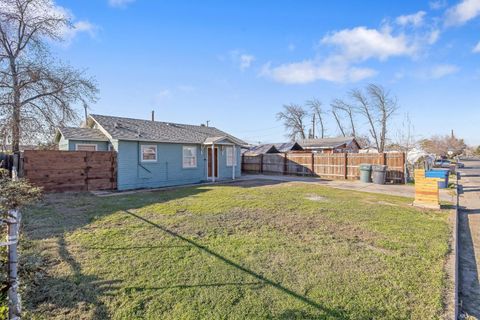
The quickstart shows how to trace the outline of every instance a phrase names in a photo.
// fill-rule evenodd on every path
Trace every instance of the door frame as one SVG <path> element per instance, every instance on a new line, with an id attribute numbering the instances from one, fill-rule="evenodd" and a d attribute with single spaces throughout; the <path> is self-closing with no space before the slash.
<path id="1" fill-rule="evenodd" d="M 219 149 L 216 145 L 213 149 L 212 154 L 213 157 L 215 157 L 215 153 L 217 154 L 216 159 L 212 159 L 216 162 L 216 167 L 215 164 L 214 162 L 214 168 L 216 168 L 216 175 L 212 172 L 216 179 L 219 177 Z M 210 147 L 207 147 L 207 179 L 212 180 L 213 180 L 213 177 L 209 175 L 209 171 L 211 170 L 211 165 L 209 165 L 209 160 L 210 154 L 209 150 L 212 149 L 212 146 L 208 146 Z"/>

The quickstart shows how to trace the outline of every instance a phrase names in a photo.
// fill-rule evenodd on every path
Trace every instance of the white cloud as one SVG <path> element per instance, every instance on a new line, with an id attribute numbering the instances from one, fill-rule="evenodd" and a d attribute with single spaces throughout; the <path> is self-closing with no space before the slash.
<path id="1" fill-rule="evenodd" d="M 443 65 L 438 65 L 433 67 L 432 69 L 427 72 L 427 78 L 434 79 L 438 79 L 455 73 L 459 71 L 459 69 L 457 66 L 449 64 L 441 64 Z"/>
<path id="2" fill-rule="evenodd" d="M 346 29 L 332 33 L 324 37 L 321 41 L 322 44 L 335 45 L 340 51 L 342 56 L 350 60 L 360 61 L 375 58 L 381 60 L 385 60 L 392 56 L 405 56 L 413 55 L 416 50 L 415 46 L 411 45 L 405 35 L 401 34 L 397 36 L 392 34 L 390 28 L 384 28 L 380 31 L 376 29 L 369 29 L 365 27 L 358 27 L 351 29 Z"/>
<path id="3" fill-rule="evenodd" d="M 432 45 L 433 44 L 437 42 L 440 36 L 440 30 L 436 29 L 432 29 L 428 35 L 428 39 L 427 40 L 428 44 Z"/>
<path id="4" fill-rule="evenodd" d="M 243 54 L 239 56 L 240 62 L 240 66 L 239 66 L 242 71 L 250 67 L 255 58 L 253 55 L 245 54 Z"/>
<path id="5" fill-rule="evenodd" d="M 343 83 L 348 82 L 355 82 L 375 76 L 377 71 L 370 68 L 358 66 L 359 63 L 372 59 L 383 61 L 395 56 L 414 56 L 417 51 L 417 45 L 403 34 L 394 35 L 388 25 L 379 30 L 366 28 L 362 26 L 351 29 L 346 29 L 330 33 L 321 39 L 320 44 L 327 48 L 331 47 L 333 51 L 323 59 L 317 58 L 304 60 L 299 62 L 287 63 L 272 67 L 271 64 L 264 65 L 260 73 L 261 76 L 268 77 L 278 82 L 289 84 L 303 84 L 321 80 Z"/>
<path id="6" fill-rule="evenodd" d="M 480 53 L 480 43 L 479 41 L 473 49 L 472 52 L 475 53 Z"/>
<path id="7" fill-rule="evenodd" d="M 109 0 L 108 2 L 111 7 L 122 8 L 124 8 L 128 6 L 129 4 L 134 2 L 136 0 Z"/>
<path id="8" fill-rule="evenodd" d="M 447 1 L 445 0 L 438 0 L 434 1 L 430 1 L 429 4 L 430 8 L 433 10 L 437 10 L 445 8 L 447 5 Z"/>
<path id="9" fill-rule="evenodd" d="M 416 27 L 417 27 L 421 26 L 424 22 L 424 18 L 426 14 L 426 12 L 424 11 L 420 11 L 416 13 L 408 15 L 402 15 L 396 18 L 396 23 L 402 26 L 406 26 L 410 25 Z"/>
<path id="10" fill-rule="evenodd" d="M 86 33 L 90 35 L 90 37 L 95 37 L 97 29 L 97 26 L 96 26 L 88 21 L 77 21 L 70 27 L 65 27 L 61 32 L 66 45 L 69 45 L 78 34 L 82 33 Z"/>
<path id="11" fill-rule="evenodd" d="M 268 77 L 278 82 L 289 84 L 304 84 L 313 82 L 318 80 L 322 80 L 341 83 L 346 82 L 356 82 L 376 75 L 376 71 L 369 68 L 352 67 L 340 57 L 332 57 L 324 61 L 306 60 L 299 62 L 284 64 L 272 68 L 270 63 L 264 65 L 260 73 L 261 76 Z"/>
<path id="12" fill-rule="evenodd" d="M 475 18 L 480 15 L 480 0 L 464 0 L 458 4 L 447 10 L 446 15 L 445 24 L 448 26 L 456 26 L 461 25 Z"/>
<path id="13" fill-rule="evenodd" d="M 156 97 L 158 98 L 162 98 L 170 96 L 171 93 L 169 89 L 162 89 L 164 90 L 160 90 L 157 94 Z"/>
<path id="14" fill-rule="evenodd" d="M 237 49 L 235 50 L 231 50 L 229 53 L 231 61 L 236 65 L 237 65 L 240 70 L 243 71 L 251 67 L 252 64 L 255 60 L 255 56 L 250 54 L 245 53 L 241 50 Z M 222 61 L 225 59 L 223 58 L 220 60 Z"/>

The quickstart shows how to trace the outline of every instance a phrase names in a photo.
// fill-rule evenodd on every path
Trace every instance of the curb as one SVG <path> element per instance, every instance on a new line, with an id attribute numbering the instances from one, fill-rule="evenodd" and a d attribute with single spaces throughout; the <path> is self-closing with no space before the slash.
<path id="1" fill-rule="evenodd" d="M 459 226 L 458 228 L 459 222 L 459 199 L 461 187 L 458 182 L 460 179 L 460 173 L 457 173 L 456 184 L 456 201 L 455 208 L 454 231 L 454 242 L 455 240 L 454 247 L 455 252 L 454 273 L 454 319 L 457 320 L 459 316 L 459 309 L 460 305 L 459 298 Z"/>

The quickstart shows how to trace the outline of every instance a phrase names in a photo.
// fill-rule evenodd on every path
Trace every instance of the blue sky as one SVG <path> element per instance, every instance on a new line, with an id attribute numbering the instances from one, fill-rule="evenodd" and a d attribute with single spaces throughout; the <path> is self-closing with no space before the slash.
<path id="1" fill-rule="evenodd" d="M 210 124 L 251 142 L 277 142 L 286 140 L 283 127 L 274 117 L 286 103 L 302 103 L 314 97 L 322 101 L 326 110 L 334 98 L 345 98 L 348 91 L 371 82 L 381 84 L 397 96 L 401 107 L 390 129 L 393 137 L 407 112 L 411 117 L 417 137 L 427 137 L 433 134 L 447 134 L 452 130 L 472 144 L 480 144 L 480 135 L 477 126 L 480 122 L 480 0 L 442 1 L 236 1 L 70 0 L 58 0 L 56 4 L 70 10 L 76 29 L 69 33 L 67 41 L 52 48 L 59 57 L 96 78 L 100 91 L 100 101 L 90 109 L 94 113 L 149 119 L 151 110 L 156 110 L 156 120 L 197 124 L 210 120 Z M 339 135 L 332 118 L 328 118 L 328 136 Z"/>

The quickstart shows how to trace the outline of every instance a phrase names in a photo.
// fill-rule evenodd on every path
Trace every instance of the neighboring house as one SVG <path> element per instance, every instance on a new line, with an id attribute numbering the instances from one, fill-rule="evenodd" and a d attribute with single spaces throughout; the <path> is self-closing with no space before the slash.
<path id="1" fill-rule="evenodd" d="M 302 140 L 298 142 L 305 150 L 311 150 L 312 152 L 327 153 L 358 153 L 361 148 L 359 144 L 354 137 L 336 137 L 334 138 L 312 139 L 308 139 Z"/>
<path id="2" fill-rule="evenodd" d="M 117 151 L 117 186 L 119 190 L 161 187 L 197 183 L 210 180 L 234 179 L 241 175 L 241 162 L 240 148 L 247 143 L 213 127 L 190 125 L 99 115 L 90 115 L 82 128 L 59 128 L 55 137 L 60 150 L 106 151 L 111 150 Z"/>
<path id="3" fill-rule="evenodd" d="M 272 153 L 283 153 L 293 151 L 302 151 L 304 150 L 298 143 L 294 142 L 291 142 L 287 143 L 282 143 L 264 144 L 256 146 L 253 147 L 247 150 L 244 154 L 247 155 L 256 155 Z"/>

